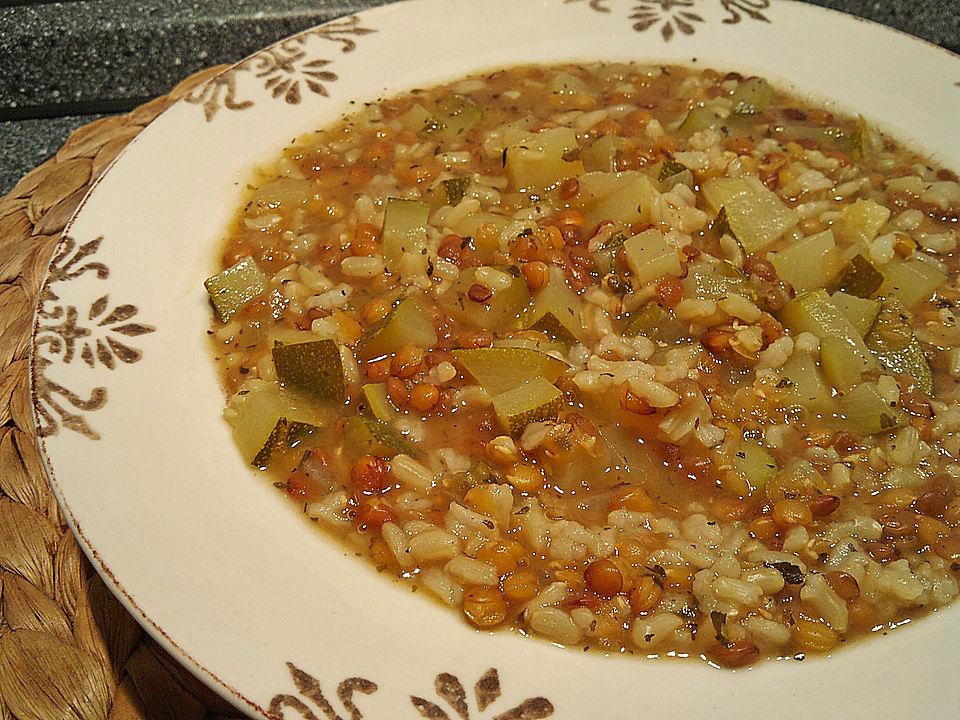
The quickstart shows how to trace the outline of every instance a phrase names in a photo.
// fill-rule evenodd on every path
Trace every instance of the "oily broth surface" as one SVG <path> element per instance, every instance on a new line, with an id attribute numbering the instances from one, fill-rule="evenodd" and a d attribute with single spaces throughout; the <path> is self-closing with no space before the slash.
<path id="1" fill-rule="evenodd" d="M 956 178 L 862 126 L 778 92 L 752 111 L 737 94 L 748 78 L 676 67 L 572 65 L 513 68 L 369 104 L 341 122 L 299 139 L 270 169 L 260 170 L 224 244 L 223 268 L 249 255 L 269 280 L 265 292 L 211 332 L 229 402 L 225 415 L 236 424 L 237 398 L 264 391 L 292 396 L 322 430 L 297 441 L 266 468 L 271 479 L 312 517 L 381 569 L 423 586 L 481 628 L 510 626 L 566 644 L 651 654 L 699 655 L 730 667 L 778 656 L 830 651 L 843 641 L 895 625 L 946 603 L 956 594 L 957 504 L 953 312 L 956 294 Z M 831 389 L 829 403 L 811 408 L 791 395 L 793 359 L 804 355 L 823 374 L 818 338 L 781 323 L 785 307 L 799 295 L 768 257 L 827 230 L 834 232 L 835 254 L 824 261 L 824 280 L 833 281 L 855 254 L 865 257 L 882 272 L 922 254 L 949 271 L 935 291 L 899 311 L 932 365 L 935 392 L 928 396 L 909 375 L 884 365 L 867 368 L 858 382 L 871 383 L 895 412 L 897 427 L 877 434 L 850 429 Z M 570 365 L 553 384 L 563 395 L 562 410 L 511 434 L 454 351 L 487 347 L 505 340 L 552 353 Z M 752 177 L 794 215 L 790 229 L 755 252 L 745 252 L 704 194 L 710 179 Z M 554 267 L 578 316 L 576 338 L 527 329 L 528 309 L 479 323 L 461 308 L 496 303 L 494 283 L 458 283 L 478 266 L 499 268 L 494 281 L 523 282 L 535 306 Z M 346 395 L 344 403 L 309 403 L 279 386 L 272 344 L 332 337 L 341 349 Z M 357 361 L 357 348 L 391 307 L 417 297 L 437 335 L 431 347 L 398 347 L 385 356 Z M 362 385 L 377 385 L 391 402 L 386 424 L 408 447 L 373 461 L 344 443 L 343 419 L 371 415 Z M 643 175 L 653 190 L 642 218 L 618 216 L 612 227 L 585 195 L 600 172 Z M 391 197 L 429 204 L 424 251 L 384 258 L 384 208 Z M 676 267 L 651 280 L 620 249 L 601 259 L 606 243 L 652 231 L 676 254 Z M 565 148 L 548 184 L 523 184 L 538 173 L 508 154 L 559 128 L 570 128 L 577 148 Z M 739 442 L 764 450 L 776 471 L 760 483 L 738 468 Z M 889 217 L 865 231 L 852 206 L 860 200 L 887 209 Z M 639 335 L 628 332 L 630 322 L 652 302 L 666 314 Z M 472 125 L 450 137 L 439 117 L 456 126 L 471 107 L 483 110 Z M 686 328 L 682 339 L 654 340 L 665 318 Z M 465 178 L 462 198 L 449 195 L 443 183 Z M 696 293 L 725 277 L 721 296 Z M 681 173 L 662 175 L 668 161 Z M 866 299 L 891 295 L 881 287 Z"/>

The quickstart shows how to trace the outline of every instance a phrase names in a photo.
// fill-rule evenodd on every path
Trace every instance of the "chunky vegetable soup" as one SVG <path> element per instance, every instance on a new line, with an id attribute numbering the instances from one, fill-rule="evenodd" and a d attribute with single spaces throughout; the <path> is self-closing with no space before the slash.
<path id="1" fill-rule="evenodd" d="M 845 641 L 896 626 L 950 602 L 957 594 L 960 569 L 960 346 L 957 235 L 960 189 L 956 176 L 884 137 L 866 123 L 787 96 L 761 78 L 674 67 L 595 64 L 506 69 L 356 107 L 344 120 L 297 140 L 251 184 L 224 246 L 221 271 L 206 282 L 217 316 L 210 334 L 229 398 L 225 411 L 240 452 L 310 517 L 381 569 L 430 592 L 480 630 L 509 627 L 562 644 L 649 655 L 694 656 L 725 666 L 832 651 Z"/>

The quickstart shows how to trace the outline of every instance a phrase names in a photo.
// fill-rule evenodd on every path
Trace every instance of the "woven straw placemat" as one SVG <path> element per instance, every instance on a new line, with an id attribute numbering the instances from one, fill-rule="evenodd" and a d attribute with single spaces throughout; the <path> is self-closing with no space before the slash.
<path id="1" fill-rule="evenodd" d="M 65 226 L 90 186 L 131 139 L 173 102 L 226 67 L 221 65 L 195 74 L 164 95 L 122 116 L 104 118 L 76 130 L 55 156 L 25 176 L 0 203 L 0 720 L 195 720 L 242 717 L 240 713 L 199 682 L 153 641 L 110 593 L 81 552 L 56 503 L 41 464 L 34 437 L 27 375 L 33 307 L 48 263 Z"/>

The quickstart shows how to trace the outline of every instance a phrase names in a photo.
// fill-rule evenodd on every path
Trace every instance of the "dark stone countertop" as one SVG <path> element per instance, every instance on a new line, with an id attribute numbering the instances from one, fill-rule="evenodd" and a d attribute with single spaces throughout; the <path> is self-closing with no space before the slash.
<path id="1" fill-rule="evenodd" d="M 51 155 L 74 129 L 103 115 L 125 111 L 164 92 L 191 73 L 219 63 L 234 62 L 277 39 L 335 17 L 385 3 L 381 0 L 75 0 L 67 2 L 45 2 L 41 0 L 13 0 L 16 5 L 0 8 L 0 168 L 0 195 L 8 191 L 21 176 Z M 816 4 L 844 11 L 899 29 L 960 53 L 960 10 L 956 0 L 814 0 Z"/>

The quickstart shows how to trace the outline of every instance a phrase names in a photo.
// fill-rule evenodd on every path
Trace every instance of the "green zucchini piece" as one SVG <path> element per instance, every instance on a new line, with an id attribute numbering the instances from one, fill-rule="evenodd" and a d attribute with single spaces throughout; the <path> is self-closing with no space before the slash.
<path id="1" fill-rule="evenodd" d="M 701 189 L 708 204 L 718 213 L 723 209 L 727 227 L 747 253 L 754 253 L 765 248 L 777 240 L 798 223 L 797 214 L 785 205 L 776 194 L 765 187 L 742 178 L 719 177 L 706 180 Z"/>
<path id="2" fill-rule="evenodd" d="M 362 360 L 370 360 L 392 354 L 408 343 L 412 343 L 422 348 L 431 348 L 437 343 L 437 337 L 432 318 L 424 311 L 417 300 L 412 297 L 403 300 L 380 321 L 364 332 L 357 344 L 356 351 L 358 358 Z"/>
<path id="3" fill-rule="evenodd" d="M 666 158 L 661 164 L 657 177 L 658 182 L 663 183 L 672 177 L 689 169 L 681 163 L 670 158 Z"/>
<path id="4" fill-rule="evenodd" d="M 436 137 L 439 133 L 445 129 L 442 121 L 420 104 L 416 104 L 407 111 L 400 119 L 402 127 L 406 130 L 414 132 L 419 136 L 424 139 Z"/>
<path id="5" fill-rule="evenodd" d="M 457 361 L 490 395 L 499 395 L 536 378 L 544 378 L 552 384 L 570 367 L 564 362 L 544 353 L 531 349 L 496 347 L 489 348 L 463 349 L 451 351 Z"/>
<path id="6" fill-rule="evenodd" d="M 482 121 L 484 113 L 480 108 L 467 97 L 460 95 L 451 95 L 440 100 L 438 104 L 438 118 L 443 126 L 442 134 L 446 140 L 454 140 L 464 135 Z"/>
<path id="7" fill-rule="evenodd" d="M 744 496 L 763 490 L 768 482 L 779 470 L 776 461 L 766 448 L 756 441 L 735 437 L 722 444 L 720 451 L 723 464 L 727 466 L 721 478 L 721 485 L 726 489 Z"/>
<path id="8" fill-rule="evenodd" d="M 884 206 L 872 200 L 861 198 L 841 210 L 838 226 L 840 234 L 849 241 L 865 240 L 869 241 L 876 238 L 890 216 L 890 210 Z"/>
<path id="9" fill-rule="evenodd" d="M 820 364 L 826 377 L 830 380 L 834 387 L 842 391 L 852 387 L 861 381 L 864 369 L 864 364 L 851 357 L 850 344 L 846 338 L 833 335 L 827 335 L 820 340 Z"/>
<path id="10" fill-rule="evenodd" d="M 584 170 L 582 161 L 578 158 L 580 149 L 574 129 L 565 127 L 558 127 L 529 135 L 518 143 L 505 150 L 505 169 L 515 188 L 519 189 L 544 190 L 566 179 L 582 175 Z"/>
<path id="11" fill-rule="evenodd" d="M 818 337 L 821 343 L 821 364 L 827 377 L 839 391 L 845 391 L 858 381 L 864 371 L 877 368 L 878 364 L 854 326 L 832 302 L 825 290 L 818 290 L 791 300 L 780 313 L 780 319 L 793 333 L 809 332 Z"/>
<path id="12" fill-rule="evenodd" d="M 802 352 L 794 352 L 781 368 L 780 374 L 782 378 L 777 386 L 781 398 L 789 404 L 797 404 L 809 410 L 815 411 L 827 407 L 831 401 L 833 391 L 825 382 L 815 361 L 809 354 Z"/>
<path id="13" fill-rule="evenodd" d="M 801 125 L 789 124 L 778 128 L 783 139 L 796 141 L 806 139 L 817 140 L 825 149 L 834 148 L 840 150 L 847 150 L 850 146 L 849 138 L 842 128 L 836 126 L 816 127 Z"/>
<path id="14" fill-rule="evenodd" d="M 755 299 L 756 292 L 753 286 L 740 270 L 728 262 L 713 264 L 698 260 L 687 264 L 688 273 L 681 281 L 684 288 L 684 297 L 717 300 L 728 294 L 733 293 L 739 294 L 750 299 Z"/>
<path id="15" fill-rule="evenodd" d="M 597 171 L 606 172 L 616 172 L 616 164 L 619 154 L 627 142 L 624 137 L 611 133 L 602 137 L 583 149 L 582 156 L 584 167 L 587 172 Z"/>
<path id="16" fill-rule="evenodd" d="M 824 287 L 827 279 L 835 273 L 839 264 L 839 256 L 832 230 L 826 230 L 791 244 L 781 251 L 768 253 L 767 258 L 774 266 L 779 277 L 790 283 L 798 294 Z"/>
<path id="17" fill-rule="evenodd" d="M 251 464 L 261 470 L 266 470 L 271 466 L 276 465 L 281 457 L 285 457 L 289 460 L 293 460 L 290 464 L 294 466 L 299 462 L 299 458 L 293 459 L 291 456 L 302 442 L 320 430 L 318 426 L 281 417 L 277 422 L 264 444 L 255 456 Z"/>
<path id="18" fill-rule="evenodd" d="M 348 453 L 352 457 L 358 457 L 368 455 L 384 458 L 390 458 L 402 453 L 411 455 L 415 453 L 409 444 L 386 424 L 374 418 L 358 416 L 350 416 L 343 420 L 344 443 Z"/>
<path id="19" fill-rule="evenodd" d="M 429 191 L 427 199 L 432 210 L 446 205 L 455 206 L 461 202 L 470 183 L 470 178 L 451 178 L 439 182 L 436 187 Z"/>
<path id="20" fill-rule="evenodd" d="M 383 255 L 389 267 L 394 268 L 399 264 L 402 255 L 406 252 L 422 253 L 426 251 L 427 229 L 430 208 L 427 203 L 407 199 L 389 198 L 386 203 L 381 241 Z"/>
<path id="21" fill-rule="evenodd" d="M 558 388 L 544 378 L 538 377 L 520 386 L 493 397 L 494 409 L 504 430 L 510 434 L 520 434 L 528 423 L 544 420 L 556 419 L 564 403 L 563 395 Z"/>
<path id="22" fill-rule="evenodd" d="M 368 411 L 378 420 L 388 424 L 394 420 L 399 415 L 399 411 L 394 407 L 389 398 L 387 390 L 386 383 L 378 383 L 374 384 L 363 384 L 362 390 Z"/>
<path id="23" fill-rule="evenodd" d="M 223 322 L 228 321 L 252 300 L 264 292 L 268 281 L 251 256 L 246 256 L 230 267 L 207 279 L 204 284 L 218 315 Z"/>
<path id="24" fill-rule="evenodd" d="M 732 106 L 732 114 L 740 116 L 755 116 L 770 106 L 774 98 L 774 91 L 767 81 L 758 77 L 754 77 L 740 83 L 731 96 Z"/>
<path id="25" fill-rule="evenodd" d="M 871 129 L 863 116 L 858 116 L 857 126 L 852 136 L 851 141 L 852 150 L 854 158 L 863 163 L 870 164 L 874 162 L 882 149 L 882 142 Z"/>
<path id="26" fill-rule="evenodd" d="M 285 327 L 272 327 L 268 334 L 268 344 L 271 349 L 277 343 L 284 345 L 293 345 L 303 343 L 312 342 L 324 337 L 309 330 L 304 331 Z"/>
<path id="27" fill-rule="evenodd" d="M 562 268 L 550 266 L 550 277 L 546 286 L 535 294 L 532 305 L 525 311 L 522 327 L 543 332 L 549 336 L 563 342 L 572 342 L 571 338 L 582 341 L 587 340 L 587 332 L 582 319 L 584 304 L 580 297 L 567 285 Z"/>
<path id="28" fill-rule="evenodd" d="M 281 418 L 315 426 L 322 426 L 325 422 L 322 411 L 313 404 L 292 397 L 281 391 L 277 383 L 257 379 L 247 381 L 241 389 L 230 398 L 228 406 L 230 412 L 227 417 L 235 443 L 244 461 L 250 463 L 265 444 L 269 436 Z"/>
<path id="29" fill-rule="evenodd" d="M 909 421 L 905 414 L 885 401 L 880 394 L 875 383 L 862 383 L 840 397 L 839 402 L 840 410 L 849 428 L 864 435 L 871 435 L 889 431 L 904 426 Z"/>
<path id="30" fill-rule="evenodd" d="M 880 290 L 883 294 L 896 296 L 906 309 L 911 309 L 920 302 L 927 299 L 948 280 L 948 274 L 932 259 L 924 255 L 916 253 L 904 261 L 894 261 L 884 266 L 886 278 Z"/>
<path id="31" fill-rule="evenodd" d="M 596 172 L 583 174 L 579 179 L 579 191 L 571 202 L 573 206 L 584 214 L 586 225 L 592 227 L 606 220 L 627 225 L 639 222 L 651 223 L 653 201 L 659 195 L 652 182 L 645 174 L 638 171 L 615 172 Z"/>
<path id="32" fill-rule="evenodd" d="M 634 312 L 629 318 L 621 334 L 629 337 L 644 335 L 655 342 L 670 345 L 689 338 L 688 328 L 682 323 L 668 310 L 664 308 L 654 301 L 648 301 Z"/>
<path id="33" fill-rule="evenodd" d="M 439 298 L 439 304 L 451 315 L 476 327 L 495 331 L 520 329 L 521 325 L 521 316 L 530 299 L 528 286 L 519 271 L 514 267 L 502 267 L 482 266 L 463 270 L 451 288 Z M 470 299 L 470 289 L 476 284 L 490 291 L 490 297 L 482 302 Z"/>
<path id="34" fill-rule="evenodd" d="M 618 251 L 623 245 L 628 236 L 623 232 L 616 232 L 597 250 L 593 254 L 594 264 L 598 271 L 604 275 L 608 273 L 613 272 L 616 266 L 616 255 Z"/>
<path id="35" fill-rule="evenodd" d="M 881 309 L 881 301 L 862 298 L 838 290 L 831 297 L 831 301 L 851 323 L 863 338 L 868 334 Z"/>
<path id="36" fill-rule="evenodd" d="M 277 376 L 281 386 L 317 400 L 338 403 L 344 402 L 346 395 L 341 354 L 337 344 L 331 339 L 323 339 L 314 341 L 287 345 L 275 342 L 272 349 L 272 354 Z"/>
<path id="37" fill-rule="evenodd" d="M 697 106 L 690 110 L 677 129 L 677 133 L 681 136 L 687 138 L 698 132 L 709 129 L 715 129 L 720 127 L 724 124 L 724 120 L 715 112 L 703 106 Z"/>
<path id="38" fill-rule="evenodd" d="M 918 340 L 904 315 L 895 302 L 886 301 L 872 329 L 865 339 L 866 345 L 885 368 L 895 373 L 906 373 L 912 376 L 921 390 L 929 396 L 933 395 L 934 388 L 932 368 Z"/>
<path id="39" fill-rule="evenodd" d="M 520 348 L 534 350 L 543 353 L 554 355 L 558 354 L 562 355 L 566 353 L 566 345 L 576 341 L 571 335 L 569 341 L 547 340 L 538 340 L 526 337 L 515 337 L 504 337 L 495 339 L 493 343 L 493 347 L 504 348 Z M 553 318 L 553 321 L 557 323 L 557 327 L 562 333 L 566 333 L 565 329 Z M 556 336 L 540 330 L 543 335 L 556 338 Z M 542 321 L 547 317 L 546 316 L 540 320 Z"/>
<path id="40" fill-rule="evenodd" d="M 847 263 L 827 286 L 829 292 L 834 293 L 838 291 L 861 298 L 868 298 L 878 291 L 884 281 L 884 276 L 863 254 L 857 254 Z"/>
<path id="41" fill-rule="evenodd" d="M 577 337 L 572 334 L 563 323 L 561 323 L 553 313 L 548 311 L 541 316 L 529 329 L 535 331 L 542 333 L 561 345 L 561 347 L 577 342 Z"/>
<path id="42" fill-rule="evenodd" d="M 648 284 L 669 276 L 678 277 L 683 273 L 677 250 L 666 242 L 662 232 L 656 229 L 650 229 L 629 238 L 624 242 L 624 249 L 629 267 L 640 286 Z"/>

